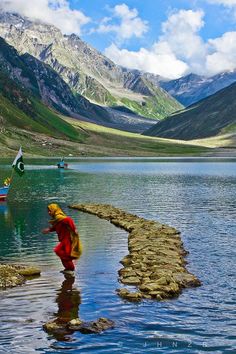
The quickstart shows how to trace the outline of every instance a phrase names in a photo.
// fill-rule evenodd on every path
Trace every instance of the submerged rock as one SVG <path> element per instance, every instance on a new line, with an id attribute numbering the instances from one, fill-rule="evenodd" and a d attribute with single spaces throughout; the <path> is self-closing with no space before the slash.
<path id="1" fill-rule="evenodd" d="M 95 321 L 84 322 L 79 319 L 78 318 L 76 323 L 75 320 L 70 321 L 69 325 L 68 323 L 68 328 L 72 330 L 79 331 L 82 333 L 86 334 L 93 333 L 99 333 L 105 330 L 112 328 L 114 328 L 114 322 L 106 318 L 104 318 L 102 317 Z"/>
<path id="2" fill-rule="evenodd" d="M 182 241 L 180 237 L 180 232 L 174 228 L 154 221 L 144 219 L 109 205 L 93 204 L 78 204 L 69 207 L 95 215 L 101 218 L 108 220 L 115 225 L 129 232 L 128 239 L 128 244 L 129 254 L 123 258 L 120 262 L 123 266 L 119 271 L 119 279 L 123 284 L 136 286 L 138 291 L 132 292 L 124 288 L 116 290 L 121 297 L 131 301 L 139 301 L 143 298 L 160 300 L 175 297 L 179 295 L 184 287 L 195 287 L 201 285 L 200 279 L 198 279 L 185 268 L 186 262 L 184 258 L 188 252 L 184 249 Z"/>
<path id="3" fill-rule="evenodd" d="M 71 334 L 75 331 L 78 331 L 84 334 L 99 333 L 103 332 L 105 330 L 112 328 L 114 328 L 114 322 L 106 318 L 101 317 L 97 320 L 87 322 L 83 321 L 78 318 L 72 320 L 67 322 L 64 321 L 64 322 L 57 319 L 52 320 L 43 325 L 43 329 L 48 333 L 53 335 L 57 338 L 59 338 L 69 334 Z"/>
<path id="4" fill-rule="evenodd" d="M 73 331 L 69 329 L 67 325 L 69 323 L 62 321 L 57 320 L 59 319 L 53 319 L 44 324 L 43 327 L 44 331 L 54 336 L 57 340 L 62 341 L 67 339 L 65 338 L 69 335 L 73 334 Z"/>
<path id="5" fill-rule="evenodd" d="M 41 271 L 37 267 L 19 265 L 13 264 L 0 264 L 0 291 L 2 288 L 2 290 L 20 285 L 22 285 L 26 280 L 29 277 L 40 275 Z"/>

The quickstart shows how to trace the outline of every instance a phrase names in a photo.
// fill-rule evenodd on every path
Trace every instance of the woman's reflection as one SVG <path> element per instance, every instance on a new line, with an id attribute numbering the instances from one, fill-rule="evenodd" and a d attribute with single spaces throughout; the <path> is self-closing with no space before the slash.
<path id="1" fill-rule="evenodd" d="M 81 302 L 81 298 L 80 293 L 77 288 L 73 288 L 74 280 L 75 282 L 75 277 L 73 277 L 65 275 L 65 278 L 60 289 L 58 290 L 58 294 L 56 298 L 56 302 L 58 305 L 58 311 L 56 314 L 58 322 L 63 323 L 68 322 L 71 320 L 79 317 L 79 306 Z"/>
<path id="2" fill-rule="evenodd" d="M 74 282 L 75 278 L 64 274 L 65 279 L 62 283 L 61 288 L 57 291 L 56 302 L 58 306 L 58 310 L 55 314 L 56 317 L 52 320 L 46 323 L 43 327 L 46 332 L 53 335 L 54 338 L 59 341 L 67 341 L 71 338 L 67 336 L 75 332 L 68 328 L 68 323 L 73 319 L 77 319 L 79 316 L 79 306 L 81 302 L 81 298 L 79 290 L 73 287 Z"/>

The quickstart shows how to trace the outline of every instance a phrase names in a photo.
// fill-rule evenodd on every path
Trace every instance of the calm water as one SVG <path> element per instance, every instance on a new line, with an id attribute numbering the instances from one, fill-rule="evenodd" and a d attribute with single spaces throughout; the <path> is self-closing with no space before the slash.
<path id="1" fill-rule="evenodd" d="M 59 170 L 54 167 L 55 161 L 40 161 L 37 166 L 26 160 L 26 174 L 21 178 L 16 176 L 7 203 L 0 203 L 0 261 L 15 262 L 38 265 L 42 270 L 42 275 L 28 282 L 23 286 L 0 292 L 0 353 L 112 353 L 236 353 L 236 286 L 235 282 L 236 236 L 236 160 L 188 160 L 98 159 L 83 160 L 70 163 L 71 170 Z M 200 288 L 185 290 L 178 299 L 163 302 L 145 301 L 138 304 L 125 302 L 116 295 L 116 290 L 120 285 L 117 280 L 117 272 L 121 267 L 119 261 L 127 252 L 127 233 L 94 216 L 67 209 L 69 203 L 108 203 L 140 216 L 166 223 L 181 230 L 185 248 L 190 252 L 188 258 L 188 269 L 200 278 L 203 284 Z M 80 232 L 84 247 L 84 253 L 78 264 L 74 283 L 66 280 L 60 272 L 62 268 L 59 260 L 52 251 L 57 239 L 56 234 L 42 235 L 40 230 L 47 225 L 48 216 L 45 208 L 49 202 L 59 202 L 68 214 L 74 218 Z M 44 332 L 42 326 L 45 322 L 56 317 L 66 316 L 77 317 L 78 312 L 81 319 L 90 320 L 103 316 L 115 321 L 116 327 L 99 335 L 84 335 L 77 332 L 67 336 L 53 337 Z M 9 174 L 9 165 L 2 161 L 0 175 L 1 180 Z"/>

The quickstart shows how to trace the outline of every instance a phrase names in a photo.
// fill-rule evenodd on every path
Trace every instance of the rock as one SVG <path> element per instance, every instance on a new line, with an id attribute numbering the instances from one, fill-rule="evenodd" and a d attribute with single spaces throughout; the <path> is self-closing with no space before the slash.
<path id="1" fill-rule="evenodd" d="M 99 333 L 105 330 L 112 328 L 114 328 L 114 322 L 106 318 L 104 318 L 102 317 L 95 321 L 85 322 L 77 321 L 77 324 L 71 324 L 71 320 L 68 324 L 68 327 L 69 329 L 74 331 L 78 331 L 84 334 L 97 333 Z"/>
<path id="2" fill-rule="evenodd" d="M 16 265 L 12 265 L 17 271 L 20 274 L 26 277 L 29 276 L 33 276 L 40 275 L 41 271 L 40 269 L 34 266 L 28 266 Z"/>
<path id="3" fill-rule="evenodd" d="M 94 333 L 99 333 L 103 331 L 114 327 L 114 322 L 106 318 L 101 317 L 101 318 L 97 319 L 99 320 L 86 322 L 79 319 L 80 318 L 73 319 L 69 321 L 68 322 L 58 318 L 49 321 L 43 325 L 43 329 L 48 333 L 53 335 L 53 336 L 59 340 L 63 340 L 65 336 L 66 335 L 71 334 L 75 331 L 80 331 L 80 332 L 85 334 Z"/>
<path id="4" fill-rule="evenodd" d="M 151 282 L 149 283 L 145 283 L 141 285 L 140 286 L 139 288 L 141 291 L 150 293 L 156 290 L 159 291 L 160 291 L 165 288 L 164 287 L 162 284 L 151 283 Z"/>
<path id="5" fill-rule="evenodd" d="M 121 264 L 125 266 L 129 266 L 131 263 L 131 257 L 129 256 L 125 256 L 120 262 Z"/>
<path id="6" fill-rule="evenodd" d="M 117 294 L 118 292 L 119 296 L 125 299 L 132 301 L 140 301 L 142 298 L 143 297 L 141 292 L 130 292 L 126 289 L 122 288 L 123 289 L 117 289 Z"/>
<path id="7" fill-rule="evenodd" d="M 136 285 L 140 284 L 140 279 L 137 277 L 126 277 L 124 278 L 122 277 L 120 278 L 124 284 L 129 285 Z"/>
<path id="8" fill-rule="evenodd" d="M 66 336 L 70 335 L 74 332 L 68 328 L 67 323 L 68 322 L 62 322 L 57 319 L 55 319 L 50 321 L 49 321 L 43 325 L 43 327 L 44 331 L 51 335 L 53 335 L 57 340 L 62 341 L 66 340 Z"/>
<path id="9" fill-rule="evenodd" d="M 162 300 L 163 292 L 157 291 L 151 291 L 150 293 L 149 291 L 149 295 L 153 298 L 156 298 L 158 300 Z"/>
<path id="10" fill-rule="evenodd" d="M 57 331 L 61 329 L 65 329 L 67 324 L 65 323 L 60 323 L 56 320 L 55 319 L 50 321 L 49 321 L 43 325 L 43 329 L 47 332 L 51 333 Z"/>
<path id="11" fill-rule="evenodd" d="M 164 276 L 160 278 L 155 281 L 156 284 L 161 285 L 167 285 L 170 281 L 168 276 L 164 277 Z"/>
<path id="12" fill-rule="evenodd" d="M 119 275 L 123 277 L 124 278 L 130 277 L 134 277 L 136 276 L 136 272 L 134 270 L 133 271 L 131 267 L 130 269 L 128 268 L 123 268 L 118 271 Z"/>
<path id="13" fill-rule="evenodd" d="M 69 326 L 76 326 L 81 325 L 83 321 L 78 318 L 74 319 L 72 319 L 72 320 L 68 322 Z"/>
<path id="14" fill-rule="evenodd" d="M 178 283 L 183 287 L 196 287 L 201 285 L 201 283 L 199 279 L 198 279 L 193 275 L 189 273 L 176 273 L 178 274 L 173 274 L 173 276 L 174 280 Z"/>
<path id="15" fill-rule="evenodd" d="M 18 265 L 14 264 L 0 264 L 0 289 L 5 289 L 10 287 L 14 287 L 20 285 L 21 285 L 26 281 L 26 277 L 30 276 L 39 275 L 41 271 L 37 268 L 29 266 Z"/>
<path id="16" fill-rule="evenodd" d="M 121 297 L 126 298 L 127 294 L 129 294 L 129 291 L 127 289 L 123 288 L 119 289 L 117 289 L 117 292 Z"/>

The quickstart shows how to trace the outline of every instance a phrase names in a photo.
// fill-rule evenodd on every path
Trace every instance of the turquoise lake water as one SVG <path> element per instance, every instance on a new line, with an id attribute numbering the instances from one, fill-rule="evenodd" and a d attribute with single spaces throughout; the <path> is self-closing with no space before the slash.
<path id="1" fill-rule="evenodd" d="M 23 177 L 15 176 L 8 200 L 0 203 L 0 261 L 32 264 L 41 267 L 42 273 L 40 277 L 28 281 L 25 285 L 0 292 L 0 353 L 24 354 L 39 353 L 203 353 L 236 353 L 236 261 L 236 159 L 83 159 L 68 161 L 70 169 L 61 171 L 55 167 L 56 160 L 41 160 L 36 163 L 25 159 L 26 171 Z M 176 299 L 160 302 L 147 300 L 140 303 L 130 303 L 117 296 L 116 289 L 123 286 L 118 282 L 118 270 L 122 267 L 119 262 L 127 253 L 127 233 L 106 221 L 93 216 L 67 208 L 70 203 L 107 203 L 143 217 L 165 223 L 180 230 L 185 249 L 189 251 L 187 268 L 203 282 L 201 287 L 186 290 Z M 48 216 L 46 207 L 49 202 L 58 202 L 75 221 L 83 242 L 84 252 L 76 267 L 76 277 L 74 281 L 66 280 L 60 272 L 62 268 L 60 261 L 52 251 L 57 241 L 56 234 L 42 235 L 41 229 L 48 226 Z M 56 317 L 71 316 L 76 318 L 78 314 L 85 321 L 106 317 L 115 321 L 115 328 L 98 335 L 86 335 L 76 332 L 64 336 L 54 337 L 44 332 L 42 327 L 44 323 Z M 10 174 L 10 164 L 3 160 L 0 163 L 0 181 Z"/>

